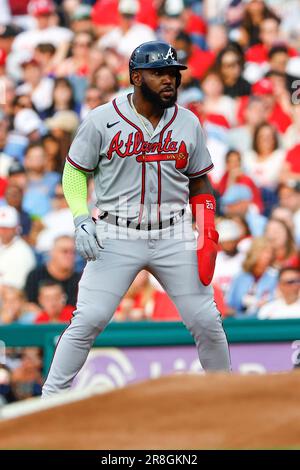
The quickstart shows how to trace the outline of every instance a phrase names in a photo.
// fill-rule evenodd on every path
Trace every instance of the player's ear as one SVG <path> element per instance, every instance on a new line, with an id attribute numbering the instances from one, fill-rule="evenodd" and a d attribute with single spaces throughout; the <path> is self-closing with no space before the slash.
<path id="1" fill-rule="evenodd" d="M 139 87 L 140 85 L 141 87 L 142 78 L 142 74 L 141 70 L 133 70 L 131 73 L 131 80 L 132 84 Z"/>

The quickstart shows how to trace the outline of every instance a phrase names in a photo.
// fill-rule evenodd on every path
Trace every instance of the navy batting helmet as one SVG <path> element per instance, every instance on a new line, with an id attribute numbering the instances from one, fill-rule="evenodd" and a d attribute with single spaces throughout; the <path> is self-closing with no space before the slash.
<path id="1" fill-rule="evenodd" d="M 171 45 L 166 43 L 162 41 L 151 41 L 142 44 L 135 49 L 132 54 L 129 61 L 129 72 L 131 77 L 131 71 L 139 69 L 148 69 L 170 67 L 170 66 L 179 68 L 177 70 L 183 70 L 188 68 L 182 64 L 177 61 L 177 52 Z"/>

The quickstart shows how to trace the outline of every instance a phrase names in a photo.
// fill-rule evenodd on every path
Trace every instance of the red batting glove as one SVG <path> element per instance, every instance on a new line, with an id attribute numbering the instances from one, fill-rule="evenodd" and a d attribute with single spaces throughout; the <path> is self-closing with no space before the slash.
<path id="1" fill-rule="evenodd" d="M 211 194 L 200 194 L 190 198 L 190 201 L 192 213 L 196 221 L 196 225 L 199 236 L 197 242 L 197 253 L 199 277 L 202 283 L 207 287 L 211 282 L 213 277 L 218 247 L 218 241 L 219 235 L 215 228 L 214 215 L 215 217 L 216 204 L 215 197 Z"/>

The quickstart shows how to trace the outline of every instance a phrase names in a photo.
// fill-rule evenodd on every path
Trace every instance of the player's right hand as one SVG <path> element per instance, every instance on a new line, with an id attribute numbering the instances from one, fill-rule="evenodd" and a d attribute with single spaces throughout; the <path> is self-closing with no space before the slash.
<path id="1" fill-rule="evenodd" d="M 84 259 L 88 261 L 94 261 L 101 258 L 101 251 L 104 247 L 100 243 L 97 237 L 96 230 L 96 225 L 92 218 L 86 215 L 76 217 L 74 220 L 75 228 L 75 245 L 77 250 Z"/>

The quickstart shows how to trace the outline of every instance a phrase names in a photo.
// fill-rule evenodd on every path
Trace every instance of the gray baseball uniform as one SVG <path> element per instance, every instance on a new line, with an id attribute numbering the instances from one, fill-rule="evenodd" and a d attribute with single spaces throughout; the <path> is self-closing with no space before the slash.
<path id="1" fill-rule="evenodd" d="M 70 148 L 68 162 L 76 168 L 94 174 L 98 209 L 104 214 L 108 213 L 119 217 L 119 226 L 108 223 L 104 220 L 97 220 L 97 236 L 103 241 L 102 259 L 87 263 L 80 281 L 77 306 L 72 322 L 60 339 L 49 374 L 43 389 L 44 396 L 69 388 L 73 379 L 84 363 L 95 338 L 106 326 L 111 319 L 121 299 L 139 271 L 146 268 L 159 280 L 177 307 L 185 324 L 194 337 L 202 366 L 207 370 L 230 370 L 230 362 L 227 342 L 219 315 L 213 297 L 212 286 L 205 287 L 199 280 L 195 236 L 192 230 L 190 214 L 181 216 L 189 201 L 189 178 L 201 176 L 211 170 L 213 166 L 198 119 L 189 111 L 176 105 L 166 110 L 155 130 L 146 118 L 138 115 L 130 105 L 127 96 L 123 96 L 92 111 L 81 125 Z M 164 228 L 148 230 L 136 230 L 125 225 L 126 218 L 138 224 L 161 223 Z M 175 213 L 173 226 L 168 226 L 168 222 Z"/>

